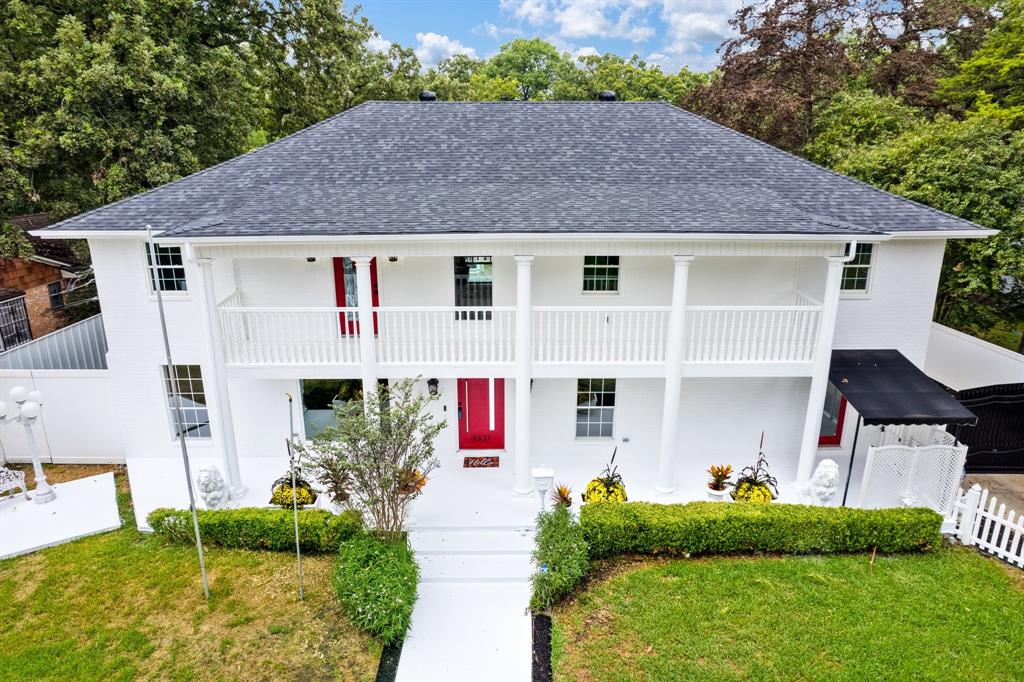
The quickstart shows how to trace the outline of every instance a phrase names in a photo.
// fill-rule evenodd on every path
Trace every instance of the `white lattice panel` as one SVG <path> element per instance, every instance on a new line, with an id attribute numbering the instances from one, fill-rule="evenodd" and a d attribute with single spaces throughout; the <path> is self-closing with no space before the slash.
<path id="1" fill-rule="evenodd" d="M 950 444 L 921 446 L 905 445 L 889 445 L 878 447 L 869 447 L 861 489 L 859 506 L 863 508 L 878 508 L 912 506 L 928 507 L 940 513 L 948 513 L 954 502 L 962 474 L 967 447 Z M 936 439 L 943 439 L 936 434 L 927 434 Z"/>

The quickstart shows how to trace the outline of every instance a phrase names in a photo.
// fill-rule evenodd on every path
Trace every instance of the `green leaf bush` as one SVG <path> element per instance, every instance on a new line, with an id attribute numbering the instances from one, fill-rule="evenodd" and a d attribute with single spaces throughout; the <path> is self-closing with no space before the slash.
<path id="1" fill-rule="evenodd" d="M 532 592 L 530 608 L 535 612 L 547 610 L 569 593 L 586 574 L 589 568 L 589 552 L 580 524 L 574 519 L 565 505 L 556 505 L 552 511 L 539 514 L 537 520 L 536 547 L 533 553 L 533 558 L 538 567 L 547 567 L 539 570 L 532 576 Z"/>
<path id="2" fill-rule="evenodd" d="M 411 550 L 404 539 L 388 541 L 369 534 L 362 534 L 342 542 L 332 576 L 333 587 L 345 613 L 354 624 L 377 638 L 385 645 L 402 641 L 409 626 L 416 597 L 419 571 Z"/>
<path id="3" fill-rule="evenodd" d="M 931 510 L 919 508 L 882 509 L 876 510 L 782 504 L 730 504 L 703 502 L 669 505 L 641 502 L 616 504 L 603 503 L 583 505 L 580 515 L 580 527 L 593 559 L 624 554 L 658 555 L 779 553 L 784 554 L 811 554 L 867 551 L 875 548 L 883 552 L 928 551 L 941 543 L 941 516 Z"/>
<path id="4" fill-rule="evenodd" d="M 197 512 L 201 536 L 204 544 L 229 548 L 258 550 L 295 551 L 293 511 L 288 509 L 241 508 L 218 510 L 201 510 Z M 358 513 L 350 510 L 338 515 L 325 510 L 306 509 L 298 511 L 300 544 L 303 551 L 313 553 L 327 553 L 337 551 L 342 542 L 361 533 L 364 527 Z M 195 542 L 191 514 L 188 510 L 160 508 L 149 514 L 146 521 L 156 534 L 176 543 L 190 544 Z"/>

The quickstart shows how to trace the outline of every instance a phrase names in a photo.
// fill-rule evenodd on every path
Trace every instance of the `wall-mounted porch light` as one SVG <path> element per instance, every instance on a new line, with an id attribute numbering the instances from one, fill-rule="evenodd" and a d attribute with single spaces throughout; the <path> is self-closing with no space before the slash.
<path id="1" fill-rule="evenodd" d="M 306 260 L 309 263 L 313 263 L 317 261 L 316 257 L 307 257 Z"/>
<path id="2" fill-rule="evenodd" d="M 436 378 L 431 378 L 427 380 L 427 386 L 429 395 L 434 396 L 438 396 L 439 380 Z"/>
<path id="3" fill-rule="evenodd" d="M 389 256 L 388 259 L 389 262 L 394 263 L 399 261 L 397 260 L 399 260 L 397 256 Z"/>

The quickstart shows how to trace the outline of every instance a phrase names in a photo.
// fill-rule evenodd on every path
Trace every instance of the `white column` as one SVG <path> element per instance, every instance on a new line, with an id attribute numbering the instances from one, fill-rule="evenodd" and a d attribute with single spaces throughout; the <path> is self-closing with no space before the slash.
<path id="1" fill-rule="evenodd" d="M 827 388 L 836 320 L 838 311 L 841 277 L 844 263 L 849 259 L 842 257 L 829 257 L 828 262 L 825 289 L 815 352 L 806 414 L 802 437 L 796 477 L 797 482 L 807 481 L 812 473 L 818 447 L 822 415 Z"/>
<path id="2" fill-rule="evenodd" d="M 213 424 L 214 432 L 219 433 L 225 472 L 231 498 L 237 499 L 243 497 L 248 489 L 241 482 L 239 461 L 224 359 L 223 339 L 214 285 L 212 260 L 208 258 L 193 258 L 199 267 L 210 353 L 209 376 L 204 378 L 206 385 L 214 387 L 213 413 L 215 417 Z"/>
<path id="3" fill-rule="evenodd" d="M 529 494 L 533 492 L 530 472 L 531 406 L 530 384 L 531 378 L 532 340 L 531 280 L 533 256 L 515 256 L 516 266 L 515 357 L 515 396 L 516 400 L 514 462 L 514 480 L 513 491 L 517 494 Z"/>
<path id="4" fill-rule="evenodd" d="M 372 287 L 371 266 L 372 257 L 351 257 L 356 269 L 357 281 L 357 296 L 359 339 L 364 402 L 369 403 L 377 393 L 377 373 L 375 333 L 373 319 Z"/>
<path id="5" fill-rule="evenodd" d="M 658 458 L 658 469 L 655 487 L 657 492 L 664 494 L 671 494 L 675 491 L 674 480 L 675 458 L 678 444 L 678 421 L 681 391 L 681 379 L 685 340 L 685 314 L 687 295 L 689 266 L 694 257 L 687 255 L 675 255 L 674 262 L 673 289 L 665 356 L 665 383 L 660 443 Z"/>

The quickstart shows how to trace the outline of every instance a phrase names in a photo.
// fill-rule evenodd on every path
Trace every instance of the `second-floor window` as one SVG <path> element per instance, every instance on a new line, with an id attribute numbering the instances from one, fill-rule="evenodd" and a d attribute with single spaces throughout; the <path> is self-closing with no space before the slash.
<path id="1" fill-rule="evenodd" d="M 858 243 L 856 247 L 856 253 L 853 259 L 844 266 L 841 281 L 841 290 L 847 292 L 854 292 L 867 293 L 870 277 L 870 269 L 873 253 L 873 244 Z M 847 245 L 847 256 L 849 253 L 849 246 Z"/>
<path id="2" fill-rule="evenodd" d="M 619 285 L 619 256 L 584 256 L 583 277 L 583 291 L 589 293 L 617 293 Z"/>
<path id="3" fill-rule="evenodd" d="M 613 434 L 616 383 L 616 379 L 579 379 L 577 389 L 576 438 L 611 438 Z"/>
<path id="4" fill-rule="evenodd" d="M 209 415 L 202 373 L 199 365 L 174 365 L 170 367 L 163 365 L 163 370 L 170 420 L 175 438 L 183 435 L 187 439 L 211 438 Z M 180 406 L 180 424 L 179 421 L 179 410 Z"/>
<path id="5" fill-rule="evenodd" d="M 187 290 L 185 271 L 181 247 L 177 246 L 164 246 L 156 243 L 151 251 L 149 242 L 146 247 L 147 263 L 150 275 L 151 285 L 154 292 L 159 287 L 159 291 L 182 292 Z"/>
<path id="6" fill-rule="evenodd" d="M 457 307 L 484 308 L 493 306 L 493 262 L 491 256 L 466 256 L 454 258 L 455 303 Z M 490 319 L 491 313 L 487 311 L 466 311 L 457 314 L 457 319 Z"/>

